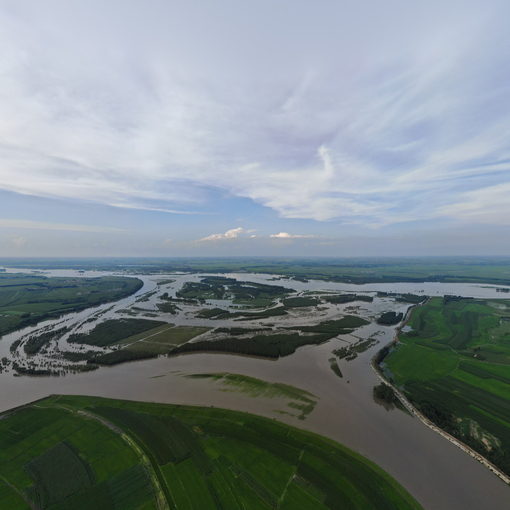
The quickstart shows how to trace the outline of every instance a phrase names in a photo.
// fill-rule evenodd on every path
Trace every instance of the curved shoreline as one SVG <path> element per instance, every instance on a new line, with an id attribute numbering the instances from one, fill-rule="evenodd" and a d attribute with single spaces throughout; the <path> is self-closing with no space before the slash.
<path id="1" fill-rule="evenodd" d="M 392 341 L 381 348 L 372 358 L 370 364 L 376 375 L 381 381 L 392 388 L 395 394 L 406 410 L 419 419 L 426 426 L 450 442 L 479 462 L 487 468 L 505 483 L 510 486 L 510 476 L 507 475 L 481 454 L 461 441 L 459 439 L 443 430 L 421 413 L 404 395 L 398 388 L 384 377 L 379 368 L 376 358 L 383 349 L 397 343 L 402 328 L 406 325 L 410 318 L 412 309 L 418 306 L 422 306 L 428 302 L 430 298 L 422 303 L 410 306 L 402 323 L 396 330 Z"/>

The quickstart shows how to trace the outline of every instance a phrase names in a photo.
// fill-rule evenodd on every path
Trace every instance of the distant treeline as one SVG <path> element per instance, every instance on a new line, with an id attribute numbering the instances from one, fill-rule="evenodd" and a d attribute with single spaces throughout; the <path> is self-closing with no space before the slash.
<path id="1" fill-rule="evenodd" d="M 88 364 L 107 365 L 114 365 L 125 362 L 158 357 L 156 353 L 134 350 L 121 349 L 111 352 L 97 355 L 90 358 L 87 362 Z"/>

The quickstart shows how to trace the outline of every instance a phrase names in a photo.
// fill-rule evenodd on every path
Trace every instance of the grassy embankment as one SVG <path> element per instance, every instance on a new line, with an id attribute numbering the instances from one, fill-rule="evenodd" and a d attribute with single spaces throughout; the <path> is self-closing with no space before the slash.
<path id="1" fill-rule="evenodd" d="M 17 274 L 0 274 L 0 336 L 11 331 L 68 313 L 77 311 L 111 301 L 115 301 L 136 292 L 143 285 L 142 281 L 135 278 L 117 277 L 84 278 L 48 277 Z"/>
<path id="2" fill-rule="evenodd" d="M 413 330 L 400 335 L 400 344 L 384 361 L 390 376 L 416 406 L 430 419 L 444 429 L 481 453 L 506 473 L 510 475 L 510 301 L 463 299 L 446 297 L 431 299 L 428 303 L 413 310 L 409 323 Z"/>
<path id="3" fill-rule="evenodd" d="M 161 508 L 176 510 L 241 509 L 320 510 L 346 508 L 353 510 L 419 510 L 419 506 L 397 482 L 368 460 L 333 441 L 266 419 L 243 413 L 218 409 L 131 402 L 88 397 L 54 396 L 15 411 L 0 420 L 0 506 L 12 510 L 24 510 L 34 506 L 49 510 L 112 510 L 147 510 Z"/>

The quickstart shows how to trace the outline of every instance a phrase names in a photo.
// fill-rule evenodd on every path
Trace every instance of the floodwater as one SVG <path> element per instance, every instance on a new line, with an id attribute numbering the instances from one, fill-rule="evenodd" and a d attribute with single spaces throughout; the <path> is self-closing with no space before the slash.
<path id="1" fill-rule="evenodd" d="M 252 412 L 274 418 L 330 437 L 368 457 L 392 475 L 428 510 L 507 510 L 510 506 L 510 488 L 479 463 L 414 418 L 397 409 L 389 411 L 373 401 L 372 387 L 379 382 L 370 365 L 371 356 L 394 337 L 394 328 L 379 326 L 373 323 L 355 331 L 357 337 L 366 338 L 375 334 L 379 342 L 350 362 L 343 360 L 338 363 L 345 377 L 339 378 L 330 369 L 328 360 L 332 350 L 346 344 L 348 337 L 339 337 L 319 346 L 304 346 L 292 355 L 276 361 L 229 355 L 211 354 L 193 354 L 135 362 L 64 377 L 16 377 L 9 373 L 0 374 L 0 410 L 4 410 L 53 393 L 82 394 L 147 401 L 215 406 Z M 243 394 L 223 391 L 221 385 L 206 379 L 188 379 L 181 375 L 202 372 L 227 372 L 240 373 L 270 381 L 291 384 L 311 392 L 319 398 L 314 411 L 303 421 L 274 411 L 280 407 L 273 399 L 253 398 Z M 270 275 L 228 275 L 244 280 L 272 283 L 301 290 L 332 290 L 364 292 L 380 291 L 422 293 L 426 295 L 450 294 L 491 298 L 505 298 L 495 287 L 466 284 L 415 283 L 351 285 L 319 281 L 305 283 L 288 280 L 268 282 Z M 361 316 L 372 317 L 384 309 L 405 310 L 407 306 L 385 298 L 376 298 L 373 303 L 361 303 L 357 311 Z M 164 278 L 159 275 L 155 277 L 142 276 L 145 286 L 135 295 L 120 301 L 104 317 L 114 316 L 116 310 L 124 308 L 144 294 L 157 288 L 153 280 Z M 67 320 L 84 320 L 92 313 L 110 308 L 111 304 L 76 314 L 71 314 Z M 170 289 L 198 275 L 166 275 L 177 281 L 161 289 Z M 172 322 L 196 324 L 191 313 L 187 312 L 177 318 L 170 316 Z M 7 335 L 0 343 L 0 350 L 7 346 L 24 332 Z M 306 313 L 297 313 L 284 321 L 311 321 Z M 329 317 L 352 304 L 319 312 Z M 151 299 L 140 306 L 151 307 Z M 275 317 L 261 322 L 276 322 Z M 72 272 L 59 272 L 65 277 Z"/>

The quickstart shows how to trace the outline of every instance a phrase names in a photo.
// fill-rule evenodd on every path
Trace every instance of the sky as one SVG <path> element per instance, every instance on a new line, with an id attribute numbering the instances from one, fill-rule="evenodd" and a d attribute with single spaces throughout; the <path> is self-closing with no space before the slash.
<path id="1" fill-rule="evenodd" d="M 214 0 L 100 0 L 0 0 L 0 256 L 145 256 L 298 255 L 313 256 L 510 255 L 510 2 L 495 0 L 430 0 L 426 2 L 359 0 Z"/>

